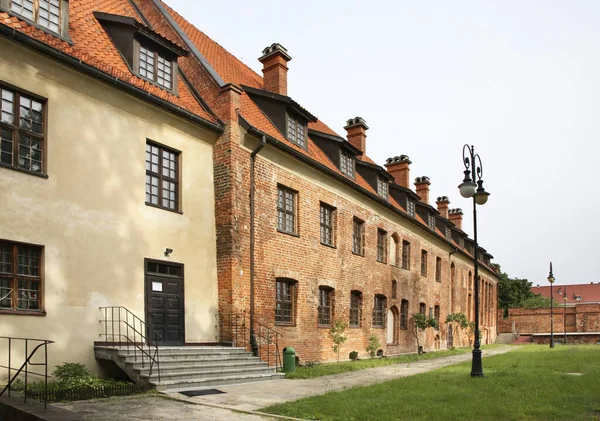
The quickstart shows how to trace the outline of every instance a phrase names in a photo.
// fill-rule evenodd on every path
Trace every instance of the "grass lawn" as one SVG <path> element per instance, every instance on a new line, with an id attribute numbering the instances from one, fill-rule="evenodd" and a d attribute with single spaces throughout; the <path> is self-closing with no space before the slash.
<path id="1" fill-rule="evenodd" d="M 307 419 L 357 421 L 420 420 L 600 420 L 600 346 L 562 346 L 552 349 L 546 346 L 529 345 L 505 354 L 483 358 L 485 376 L 481 378 L 470 378 L 470 362 L 447 367 L 435 371 L 365 387 L 360 387 L 265 408 L 263 412 Z"/>
<path id="2" fill-rule="evenodd" d="M 471 352 L 472 348 L 455 348 L 457 349 L 432 352 L 428 352 L 420 355 L 416 354 L 409 354 L 386 358 L 377 358 L 354 361 L 348 361 L 337 363 L 328 363 L 320 364 L 310 367 L 297 367 L 296 371 L 286 374 L 286 379 L 304 379 L 361 370 L 381 366 L 405 363 L 409 363 L 423 360 L 427 360 L 449 356 L 463 354 Z M 482 349 L 491 349 L 500 345 L 485 345 Z"/>

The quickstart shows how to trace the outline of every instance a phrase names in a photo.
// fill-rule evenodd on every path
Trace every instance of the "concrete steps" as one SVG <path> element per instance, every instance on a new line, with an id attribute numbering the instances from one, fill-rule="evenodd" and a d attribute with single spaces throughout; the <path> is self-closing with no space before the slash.
<path id="1" fill-rule="evenodd" d="M 516 335 L 512 333 L 499 333 L 496 338 L 495 343 L 496 344 L 510 344 L 516 339 Z"/>
<path id="2" fill-rule="evenodd" d="M 96 358 L 114 361 L 134 382 L 163 391 L 178 391 L 211 386 L 267 380 L 282 378 L 284 374 L 276 372 L 274 368 L 248 352 L 244 348 L 208 346 L 204 347 L 160 347 L 158 351 L 160 372 L 160 381 L 155 363 L 150 374 L 150 360 L 145 354 L 142 363 L 142 354 L 139 350 L 104 347 L 99 346 L 95 348 Z"/>

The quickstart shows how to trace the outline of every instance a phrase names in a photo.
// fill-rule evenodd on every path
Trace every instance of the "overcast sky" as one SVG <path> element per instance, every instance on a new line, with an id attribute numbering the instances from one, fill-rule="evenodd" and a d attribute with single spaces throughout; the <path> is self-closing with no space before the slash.
<path id="1" fill-rule="evenodd" d="M 346 119 L 361 115 L 369 126 L 366 152 L 380 165 L 390 156 L 406 154 L 412 159 L 411 178 L 423 175 L 431 177 L 431 202 L 439 195 L 449 195 L 451 206 L 464 209 L 463 229 L 472 237 L 472 204 L 458 194 L 457 186 L 462 180 L 462 144 L 473 144 L 483 160 L 485 188 L 492 194 L 487 204 L 478 208 L 479 241 L 510 276 L 526 278 L 535 284 L 545 285 L 551 259 L 558 284 L 600 282 L 597 269 L 599 228 L 598 158 L 600 127 L 600 1 L 525 1 L 361 1 L 305 0 L 299 3 L 266 0 L 217 2 L 166 0 L 173 8 L 261 75 L 259 57 L 263 48 L 276 41 L 284 45 L 293 59 L 289 64 L 288 94 L 342 136 Z"/>

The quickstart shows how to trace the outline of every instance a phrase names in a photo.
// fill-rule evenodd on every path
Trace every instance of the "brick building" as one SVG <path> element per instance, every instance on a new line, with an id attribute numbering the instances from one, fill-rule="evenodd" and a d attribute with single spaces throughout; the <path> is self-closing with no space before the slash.
<path id="1" fill-rule="evenodd" d="M 600 283 L 591 282 L 587 284 L 555 285 L 552 289 L 553 299 L 561 303 L 566 300 L 568 304 L 574 303 L 578 304 L 585 303 L 600 303 Z M 540 286 L 539 285 L 530 287 L 533 293 L 542 295 L 543 297 L 550 298 L 551 289 L 549 285 Z"/>

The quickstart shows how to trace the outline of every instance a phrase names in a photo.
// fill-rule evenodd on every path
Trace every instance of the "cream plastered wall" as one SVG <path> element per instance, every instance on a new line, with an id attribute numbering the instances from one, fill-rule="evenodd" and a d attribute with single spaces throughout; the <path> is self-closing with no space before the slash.
<path id="1" fill-rule="evenodd" d="M 184 263 L 186 342 L 214 342 L 216 338 L 217 287 L 212 146 L 218 135 L 164 110 L 137 99 L 112 86 L 73 70 L 20 45 L 0 37 L 0 80 L 47 98 L 47 179 L 0 167 L 0 239 L 44 245 L 44 286 L 45 316 L 0 315 L 0 335 L 50 339 L 57 342 L 49 347 L 50 365 L 67 361 L 82 362 L 96 369 L 93 346 L 101 331 L 99 306 L 122 305 L 144 319 L 144 257 Z M 181 151 L 182 214 L 145 206 L 145 149 L 147 138 Z M 164 257 L 165 246 L 174 250 L 169 258 Z M 6 346 L 6 341 L 0 340 L 0 355 Z"/>

